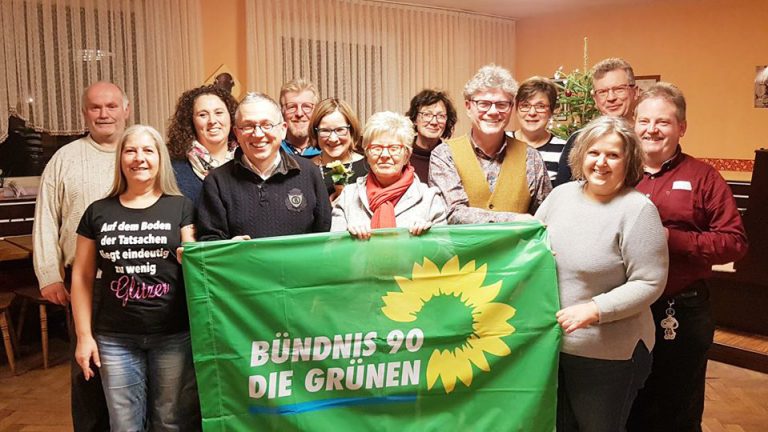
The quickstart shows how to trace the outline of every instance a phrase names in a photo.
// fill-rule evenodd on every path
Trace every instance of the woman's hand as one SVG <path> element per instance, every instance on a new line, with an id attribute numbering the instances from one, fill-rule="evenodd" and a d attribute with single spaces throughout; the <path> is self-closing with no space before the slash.
<path id="1" fill-rule="evenodd" d="M 230 240 L 237 241 L 244 241 L 249 240 L 252 238 L 248 235 L 238 235 L 240 236 L 235 236 Z"/>
<path id="2" fill-rule="evenodd" d="M 575 305 L 560 310 L 555 314 L 558 322 L 564 330 L 567 335 L 578 329 L 585 328 L 598 321 L 599 319 L 599 310 L 596 304 L 592 301 Z"/>
<path id="3" fill-rule="evenodd" d="M 371 238 L 371 233 L 370 224 L 366 223 L 354 223 L 348 225 L 348 232 L 353 236 L 361 240 L 367 240 Z"/>
<path id="4" fill-rule="evenodd" d="M 177 247 L 175 253 L 176 251 L 176 258 L 178 263 L 181 264 L 182 264 L 182 260 L 184 249 L 184 247 Z"/>
<path id="5" fill-rule="evenodd" d="M 432 225 L 430 222 L 423 220 L 418 220 L 413 222 L 413 223 L 409 229 L 410 234 L 416 236 L 422 235 L 430 229 Z"/>
<path id="6" fill-rule="evenodd" d="M 96 342 L 92 336 L 87 337 L 77 337 L 78 340 L 76 348 L 75 357 L 76 361 L 82 370 L 86 381 L 95 376 L 95 372 L 90 368 L 91 358 L 97 367 L 101 366 L 98 350 Z"/>

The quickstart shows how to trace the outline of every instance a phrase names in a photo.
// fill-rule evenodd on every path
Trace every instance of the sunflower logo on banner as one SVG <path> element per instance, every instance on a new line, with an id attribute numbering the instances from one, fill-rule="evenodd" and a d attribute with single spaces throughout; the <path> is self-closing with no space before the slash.
<path id="1" fill-rule="evenodd" d="M 507 304 L 494 302 L 500 291 L 502 285 L 501 281 L 483 287 L 487 271 L 486 264 L 476 269 L 474 260 L 460 268 L 458 256 L 454 256 L 440 269 L 429 258 L 424 258 L 423 265 L 414 264 L 412 280 L 396 275 L 395 279 L 402 292 L 390 292 L 382 299 L 386 305 L 381 311 L 391 320 L 399 322 L 418 322 L 419 313 L 424 309 L 429 309 L 431 304 L 443 303 L 443 307 L 454 308 L 471 315 L 471 326 L 466 329 L 467 337 L 462 337 L 454 347 L 445 349 L 436 348 L 429 359 L 426 373 L 428 389 L 432 388 L 439 377 L 446 393 L 452 392 L 458 379 L 467 387 L 472 385 L 473 373 L 472 364 L 486 373 L 491 369 L 485 353 L 500 357 L 510 354 L 510 349 L 502 339 L 516 331 L 508 322 L 515 314 L 515 309 Z"/>

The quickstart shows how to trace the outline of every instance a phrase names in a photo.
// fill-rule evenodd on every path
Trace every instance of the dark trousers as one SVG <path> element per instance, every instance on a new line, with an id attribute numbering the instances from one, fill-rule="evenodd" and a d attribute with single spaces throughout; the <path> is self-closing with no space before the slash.
<path id="1" fill-rule="evenodd" d="M 634 397 L 650 372 L 651 355 L 641 340 L 635 348 L 632 358 L 628 360 L 605 360 L 582 357 L 562 353 L 560 356 L 557 415 L 557 432 L 621 432 L 626 430 L 626 423 Z"/>
<path id="2" fill-rule="evenodd" d="M 668 301 L 662 298 L 652 306 L 656 330 L 656 344 L 653 351 L 653 364 L 651 373 L 644 388 L 640 391 L 633 407 L 627 429 L 632 432 L 702 432 L 701 423 L 704 406 L 705 381 L 707 361 L 707 353 L 713 341 L 714 327 L 710 312 L 709 293 L 705 283 L 699 282 L 675 298 L 674 311 L 679 324 L 675 340 L 664 340 L 664 331 L 658 323 L 667 316 Z"/>
<path id="3" fill-rule="evenodd" d="M 102 432 L 110 430 L 109 416 L 98 368 L 92 365 L 96 375 L 89 380 L 85 380 L 82 370 L 75 360 L 76 341 L 75 326 L 73 321 L 69 326 L 71 382 L 71 412 L 73 423 L 73 431 L 78 432 Z M 70 291 L 71 272 L 68 268 L 65 275 L 65 287 Z"/>

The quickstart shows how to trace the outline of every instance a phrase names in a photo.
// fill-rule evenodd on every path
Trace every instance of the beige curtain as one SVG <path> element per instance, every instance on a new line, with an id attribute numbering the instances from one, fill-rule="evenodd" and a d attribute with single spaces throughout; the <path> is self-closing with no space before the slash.
<path id="1" fill-rule="evenodd" d="M 131 102 L 133 122 L 152 125 L 162 132 L 180 93 L 202 81 L 202 46 L 200 32 L 201 22 L 199 0 L 1 0 L 0 5 L 0 141 L 7 136 L 9 115 L 14 114 L 25 120 L 32 128 L 52 134 L 68 134 L 84 132 L 84 125 L 81 116 L 81 93 L 89 84 L 98 80 L 111 80 L 123 88 Z"/>
<path id="2" fill-rule="evenodd" d="M 283 82 L 302 75 L 317 84 L 322 97 L 336 96 L 346 100 L 356 108 L 362 120 L 380 110 L 405 111 L 412 96 L 425 87 L 447 89 L 457 106 L 460 122 L 457 132 L 466 131 L 462 91 L 463 86 L 480 66 L 493 62 L 514 71 L 515 47 L 515 22 L 507 19 L 386 2 L 358 0 L 246 0 L 247 89 L 262 91 L 276 97 Z"/>

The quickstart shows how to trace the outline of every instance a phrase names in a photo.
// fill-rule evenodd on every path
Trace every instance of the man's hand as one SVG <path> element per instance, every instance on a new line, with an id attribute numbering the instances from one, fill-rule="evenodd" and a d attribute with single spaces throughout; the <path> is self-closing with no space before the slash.
<path id="1" fill-rule="evenodd" d="M 41 288 L 41 295 L 48 301 L 54 304 L 65 306 L 69 305 L 70 299 L 70 295 L 62 282 L 56 282 Z"/>

